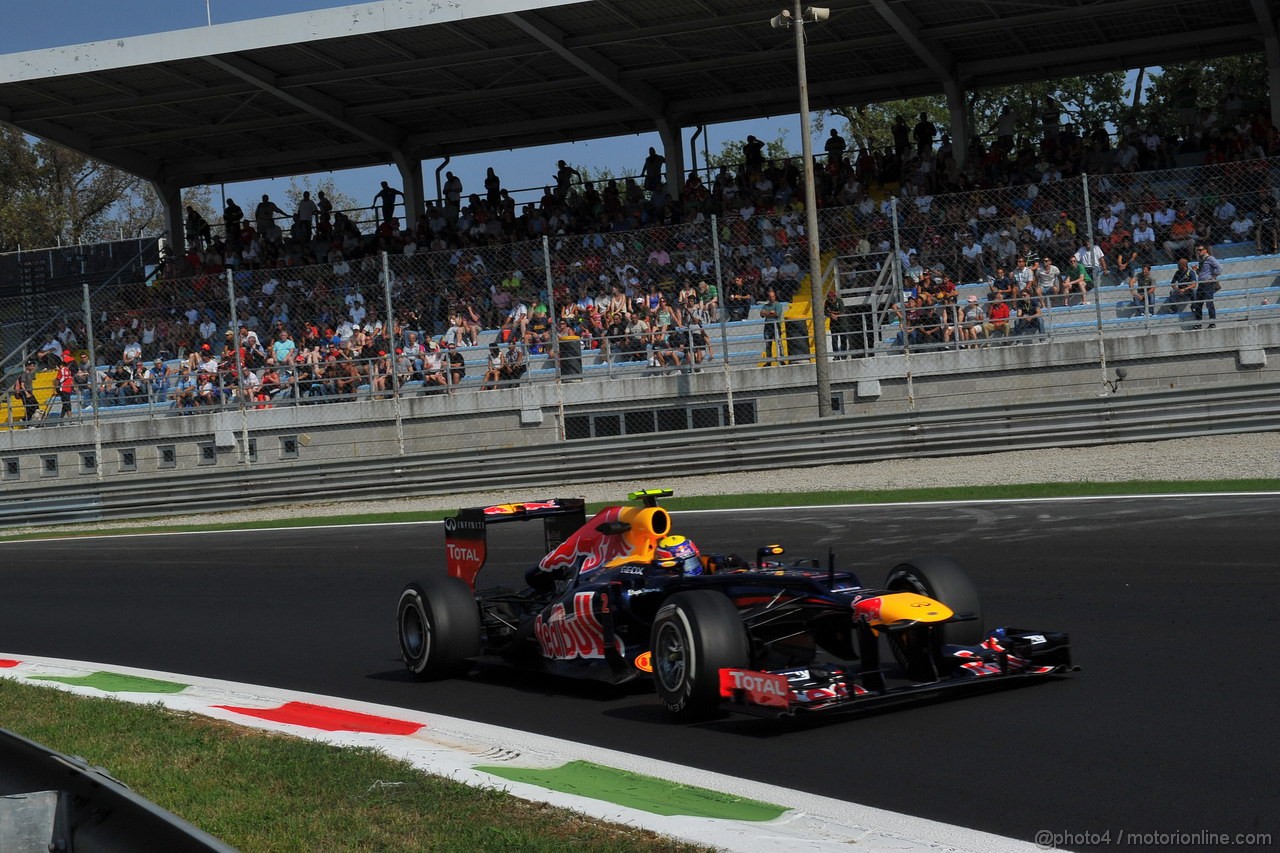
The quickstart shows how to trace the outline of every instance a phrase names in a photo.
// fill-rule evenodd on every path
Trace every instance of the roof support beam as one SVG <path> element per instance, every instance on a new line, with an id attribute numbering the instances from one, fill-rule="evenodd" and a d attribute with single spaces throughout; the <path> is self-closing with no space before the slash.
<path id="1" fill-rule="evenodd" d="M 226 55 L 205 57 L 206 62 L 237 77 L 271 95 L 297 108 L 305 111 L 357 137 L 391 152 L 399 149 L 404 134 L 393 126 L 376 118 L 368 117 L 356 123 L 348 119 L 345 106 L 336 99 L 302 87 L 286 90 L 279 86 L 277 76 L 269 70 L 240 56 Z"/>
<path id="2" fill-rule="evenodd" d="M 69 118 L 110 113 L 123 110 L 190 103 L 194 97 L 211 99 L 228 96 L 245 96 L 253 94 L 256 90 L 241 83 L 220 85 L 202 85 L 177 91 L 169 91 L 127 99 L 113 100 L 96 100 L 86 103 L 15 111 L 12 118 L 15 123 Z"/>
<path id="3" fill-rule="evenodd" d="M 955 62 L 950 52 L 945 46 L 922 35 L 923 29 L 918 19 L 904 6 L 900 5 L 896 10 L 890 7 L 887 0 L 870 0 L 870 4 L 898 35 L 914 54 L 937 76 L 940 82 L 960 82 Z"/>
<path id="4" fill-rule="evenodd" d="M 1274 122 L 1280 114 L 1280 31 L 1278 31 L 1278 23 L 1267 0 L 1252 0 L 1254 11 L 1262 30 L 1262 37 L 1269 78 L 1270 111 Z"/>
<path id="5" fill-rule="evenodd" d="M 639 81 L 629 84 L 623 84 L 620 68 L 591 48 L 572 49 L 567 47 L 565 33 L 539 17 L 530 13 L 507 13 L 504 18 L 564 60 L 605 87 L 622 100 L 644 111 L 656 121 L 663 119 L 665 104 L 662 95 L 647 84 Z"/>

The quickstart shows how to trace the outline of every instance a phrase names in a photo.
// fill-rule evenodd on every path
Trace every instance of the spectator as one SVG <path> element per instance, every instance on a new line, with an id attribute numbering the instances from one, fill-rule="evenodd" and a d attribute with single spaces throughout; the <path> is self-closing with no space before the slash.
<path id="1" fill-rule="evenodd" d="M 269 195 L 263 194 L 261 202 L 255 207 L 255 220 L 257 233 L 272 242 L 278 241 L 279 230 L 275 224 L 275 216 L 287 217 L 287 214 L 269 199 Z"/>
<path id="2" fill-rule="evenodd" d="M 505 382 L 516 383 L 527 371 L 527 363 L 525 354 L 517 339 L 512 339 L 508 344 L 507 349 L 503 355 L 502 378 Z"/>
<path id="3" fill-rule="evenodd" d="M 765 343 L 765 352 L 766 366 L 771 363 L 769 359 L 781 359 L 781 323 L 785 307 L 776 288 L 771 287 L 766 290 L 765 297 L 761 305 L 760 315 L 764 322 L 763 334 Z"/>
<path id="4" fill-rule="evenodd" d="M 23 408 L 22 418 L 24 422 L 30 422 L 40 410 L 40 405 L 34 393 L 37 364 L 35 360 L 31 359 L 26 362 L 23 370 L 16 379 L 11 390 L 13 397 L 17 398 Z"/>
<path id="5" fill-rule="evenodd" d="M 481 390 L 495 390 L 503 379 L 505 360 L 497 343 L 490 343 L 486 365 L 486 369 Z"/>
<path id="6" fill-rule="evenodd" d="M 1191 328 L 1200 329 L 1205 308 L 1207 307 L 1209 320 L 1208 329 L 1216 328 L 1216 313 L 1215 296 L 1220 288 L 1219 280 L 1222 270 L 1220 262 L 1215 257 L 1206 243 L 1201 242 L 1196 245 L 1196 253 L 1199 260 L 1196 273 L 1197 287 L 1191 309 L 1197 323 Z"/>
<path id="7" fill-rule="evenodd" d="M 1177 268 L 1171 277 L 1168 301 L 1171 313 L 1179 313 L 1194 300 L 1198 289 L 1198 282 L 1196 271 L 1190 268 L 1188 258 L 1180 257 L 1177 262 Z"/>
<path id="8" fill-rule="evenodd" d="M 379 189 L 374 198 L 374 208 L 381 211 L 380 224 L 390 224 L 395 217 L 394 213 L 398 198 L 404 198 L 404 193 L 398 189 L 390 187 L 388 181 L 381 181 Z M 459 185 L 459 198 L 460 196 L 460 183 Z M 452 176 L 451 171 L 448 175 Z"/>
<path id="9" fill-rule="evenodd" d="M 1169 225 L 1168 238 L 1163 244 L 1166 253 L 1171 261 L 1176 261 L 1181 257 L 1190 257 L 1197 238 L 1197 228 L 1186 207 L 1181 207 L 1177 212 L 1173 222 Z"/>
<path id="10" fill-rule="evenodd" d="M 1128 284 L 1132 298 L 1132 305 L 1137 308 L 1139 314 L 1152 315 L 1156 314 L 1155 303 L 1155 283 L 1150 264 L 1144 264 L 1140 271 L 1132 272 L 1128 279 Z"/>
<path id="11" fill-rule="evenodd" d="M 964 341 L 976 342 L 979 338 L 985 334 L 986 313 L 981 306 L 977 295 L 969 294 L 959 322 L 959 340 Z"/>
<path id="12" fill-rule="evenodd" d="M 659 192 L 663 186 L 663 170 L 665 163 L 665 158 L 656 152 L 655 148 L 651 146 L 648 154 L 642 166 L 640 174 L 643 180 L 644 189 L 651 194 Z"/>

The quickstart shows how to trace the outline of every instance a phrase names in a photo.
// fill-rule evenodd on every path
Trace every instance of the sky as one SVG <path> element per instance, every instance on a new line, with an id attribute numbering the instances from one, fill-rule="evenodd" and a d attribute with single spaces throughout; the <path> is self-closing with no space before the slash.
<path id="1" fill-rule="evenodd" d="M 206 26 L 210 17 L 215 24 L 351 5 L 353 0 L 207 0 L 171 0 L 41 0 L 35 3 L 6 3 L 4 28 L 0 28 L 0 54 L 77 44 L 143 34 Z M 512 151 L 501 151 L 454 158 L 447 167 L 462 179 L 465 192 L 481 190 L 487 166 L 493 166 L 507 188 L 541 187 L 551 182 L 557 159 L 564 159 L 575 166 L 593 169 L 610 168 L 614 174 L 638 174 L 649 146 L 662 147 L 658 134 L 654 133 Z M 799 121 L 796 115 L 707 127 L 707 149 L 718 154 L 724 139 L 742 140 L 749 132 L 768 140 L 784 135 L 791 147 L 799 148 Z M 399 172 L 391 165 L 332 173 L 336 186 L 362 204 L 371 204 L 382 179 L 400 188 Z M 224 197 L 236 198 L 241 205 L 266 193 L 282 201 L 291 179 L 285 178 L 213 187 L 213 202 L 219 211 Z M 434 172 L 440 161 L 424 161 L 424 178 L 428 199 L 435 196 Z M 533 201 L 541 192 L 516 195 L 517 201 Z"/>

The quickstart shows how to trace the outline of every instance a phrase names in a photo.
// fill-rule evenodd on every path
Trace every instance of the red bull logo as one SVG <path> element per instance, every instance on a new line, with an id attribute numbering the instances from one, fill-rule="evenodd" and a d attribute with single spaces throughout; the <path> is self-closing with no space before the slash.
<path id="1" fill-rule="evenodd" d="M 580 592 L 574 595 L 571 609 L 566 609 L 563 604 L 555 604 L 546 615 L 540 614 L 535 621 L 534 631 L 544 657 L 561 660 L 584 659 L 599 659 L 605 656 L 604 628 L 593 609 L 593 600 L 597 595 L 592 592 Z M 625 648 L 621 640 L 615 636 L 614 645 L 619 656 L 625 653 Z M 601 599 L 602 608 L 607 608 L 607 599 Z"/>
<path id="2" fill-rule="evenodd" d="M 560 508 L 558 501 L 533 501 L 535 502 L 513 503 L 489 506 L 484 508 L 483 513 L 487 516 L 513 515 L 522 511 L 527 512 L 542 510 L 552 510 Z"/>
<path id="3" fill-rule="evenodd" d="M 595 529 L 598 525 L 619 520 L 623 508 L 615 506 L 601 510 L 577 532 L 553 551 L 546 555 L 540 563 L 540 567 L 545 570 L 574 566 L 581 560 L 580 572 L 585 573 L 604 565 L 612 559 L 630 553 L 629 545 L 622 536 L 615 534 L 604 534 Z"/>

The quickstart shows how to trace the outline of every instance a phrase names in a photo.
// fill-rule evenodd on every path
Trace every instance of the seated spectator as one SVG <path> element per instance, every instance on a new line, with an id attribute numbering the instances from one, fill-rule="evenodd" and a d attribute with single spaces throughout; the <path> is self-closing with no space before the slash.
<path id="1" fill-rule="evenodd" d="M 987 309 L 987 317 L 983 330 L 984 335 L 989 339 L 995 337 L 1005 337 L 1010 332 L 1010 322 L 1011 314 L 1010 303 L 1001 292 L 996 294 L 994 299 L 990 303 Z"/>
<path id="2" fill-rule="evenodd" d="M 1170 290 L 1167 302 L 1172 313 L 1178 313 L 1188 308 L 1195 299 L 1198 288 L 1198 279 L 1195 270 L 1191 268 L 1187 257 L 1180 257 L 1177 262 L 1178 266 L 1174 272 L 1170 282 Z"/>
<path id="3" fill-rule="evenodd" d="M 1186 207 L 1181 207 L 1169 227 L 1168 236 L 1163 245 L 1169 260 L 1176 261 L 1181 257 L 1191 258 L 1196 241 L 1200 238 L 1195 222 L 1191 218 L 1189 212 Z"/>
<path id="4" fill-rule="evenodd" d="M 503 355 L 502 379 L 507 382 L 517 382 L 527 371 L 527 363 L 525 354 L 518 340 L 512 339 L 508 344 L 507 349 Z"/>
<path id="5" fill-rule="evenodd" d="M 1128 279 L 1128 284 L 1132 298 L 1132 305 L 1142 314 L 1154 315 L 1155 311 L 1155 293 L 1156 287 L 1150 264 L 1144 264 L 1140 270 L 1130 275 Z"/>
<path id="6" fill-rule="evenodd" d="M 1056 294 L 1062 298 L 1062 305 L 1071 305 L 1071 295 L 1076 292 L 1081 296 L 1080 305 L 1090 305 L 1087 292 L 1093 288 L 1092 274 L 1090 269 L 1084 263 L 1077 261 L 1072 272 L 1063 276 Z"/>
<path id="7" fill-rule="evenodd" d="M 960 319 L 960 340 L 975 342 L 981 337 L 985 335 L 985 324 L 987 320 L 987 314 L 981 306 L 977 295 L 969 294 Z"/>
<path id="8" fill-rule="evenodd" d="M 503 380 L 504 367 L 506 362 L 497 343 L 490 343 L 486 365 L 486 369 L 481 390 L 493 390 L 499 387 L 499 383 Z"/>

